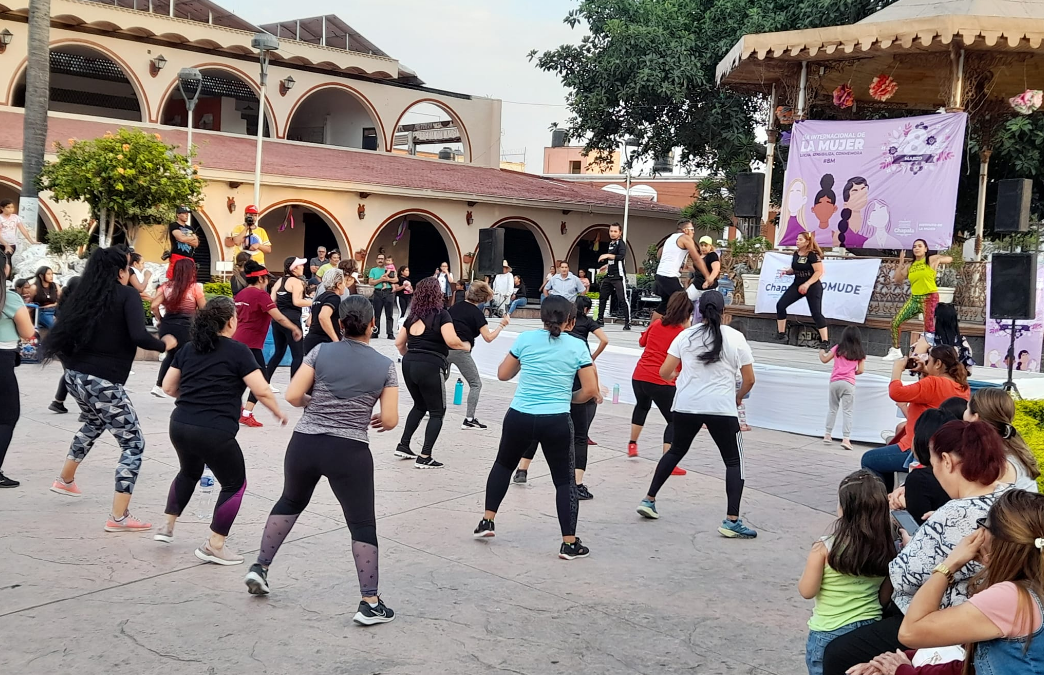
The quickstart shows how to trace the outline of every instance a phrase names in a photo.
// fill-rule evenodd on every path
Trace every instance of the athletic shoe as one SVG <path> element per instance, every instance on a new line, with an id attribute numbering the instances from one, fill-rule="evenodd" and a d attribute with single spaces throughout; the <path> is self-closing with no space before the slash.
<path id="1" fill-rule="evenodd" d="M 389 334 L 385 337 L 390 340 L 395 340 L 396 338 L 396 336 L 391 334 Z"/>
<path id="2" fill-rule="evenodd" d="M 899 349 L 894 347 L 889 349 L 887 353 L 883 358 L 884 361 L 894 361 L 899 360 L 903 358 L 903 352 Z"/>
<path id="3" fill-rule="evenodd" d="M 880 435 L 883 441 L 887 444 L 896 436 L 895 432 L 892 430 L 886 430 L 882 431 Z"/>
<path id="4" fill-rule="evenodd" d="M 429 456 L 425 458 L 421 456 L 417 456 L 414 466 L 419 469 L 432 469 L 443 468 L 444 464 L 433 459 L 433 457 Z"/>
<path id="5" fill-rule="evenodd" d="M 281 393 L 281 390 L 276 387 L 275 385 L 270 383 L 270 388 L 271 392 L 276 394 Z"/>
<path id="6" fill-rule="evenodd" d="M 527 470 L 517 469 L 513 478 L 513 483 L 517 485 L 523 485 L 523 486 L 527 484 Z"/>
<path id="7" fill-rule="evenodd" d="M 593 494 L 592 494 L 584 484 L 578 484 L 577 487 L 578 500 L 590 500 L 594 498 Z"/>
<path id="8" fill-rule="evenodd" d="M 474 429 L 488 429 L 487 425 L 482 424 L 477 418 L 470 418 L 472 419 L 465 418 L 461 425 L 461 430 Z"/>
<path id="9" fill-rule="evenodd" d="M 12 479 L 6 476 L 0 471 L 0 488 L 14 488 L 19 486 L 20 482 Z"/>
<path id="10" fill-rule="evenodd" d="M 151 391 L 152 395 L 162 399 L 171 398 L 170 396 L 165 393 L 161 387 L 157 385 L 153 387 Z"/>
<path id="11" fill-rule="evenodd" d="M 410 450 L 408 446 L 405 446 L 399 443 L 393 455 L 401 459 L 416 459 L 417 455 Z"/>
<path id="12" fill-rule="evenodd" d="M 203 561 L 228 566 L 242 564 L 244 561 L 243 557 L 236 554 L 228 549 L 227 545 L 217 549 L 212 548 L 208 539 L 201 546 L 196 549 L 194 553 L 197 558 Z"/>
<path id="13" fill-rule="evenodd" d="M 165 523 L 163 525 L 159 526 L 155 535 L 154 536 L 154 540 L 166 543 L 172 543 L 174 537 L 173 530 L 173 526 L 170 526 Z"/>
<path id="14" fill-rule="evenodd" d="M 638 447 L 636 441 L 629 441 L 628 446 L 627 453 L 629 457 L 633 458 L 638 457 Z"/>
<path id="15" fill-rule="evenodd" d="M 48 410 L 60 414 L 64 414 L 68 413 L 68 410 L 63 402 L 55 400 L 48 406 Z"/>
<path id="16" fill-rule="evenodd" d="M 265 595 L 269 594 L 270 590 L 267 580 L 267 570 L 259 563 L 254 563 L 251 567 L 244 579 L 244 582 L 247 586 L 250 594 L 255 595 Z"/>
<path id="17" fill-rule="evenodd" d="M 139 520 L 127 512 L 122 519 L 116 520 L 112 516 L 108 519 L 104 528 L 106 532 L 133 532 L 146 531 L 152 528 L 151 523 L 146 523 Z"/>
<path id="18" fill-rule="evenodd" d="M 240 417 L 239 423 L 246 426 L 254 428 L 260 428 L 264 426 L 254 415 L 247 416 L 245 414 Z"/>
<path id="19" fill-rule="evenodd" d="M 622 328 L 623 331 L 631 331 L 632 329 L 630 324 L 625 324 Z"/>
<path id="20" fill-rule="evenodd" d="M 382 600 L 378 597 L 378 602 L 376 607 L 372 607 L 368 602 L 364 601 L 360 602 L 357 614 L 353 617 L 353 621 L 357 624 L 367 626 L 391 622 L 394 618 L 394 612 L 384 604 Z"/>
<path id="21" fill-rule="evenodd" d="M 833 442 L 832 436 L 828 434 L 823 437 L 823 443 L 826 445 L 831 445 Z"/>
<path id="22" fill-rule="evenodd" d="M 687 474 L 686 470 L 680 467 L 676 466 L 672 471 L 670 475 L 675 476 L 683 476 Z"/>
<path id="23" fill-rule="evenodd" d="M 560 548 L 559 559 L 572 560 L 579 558 L 585 558 L 589 556 L 590 552 L 589 548 L 583 545 L 580 539 L 576 538 L 572 544 L 563 543 Z"/>
<path id="24" fill-rule="evenodd" d="M 74 481 L 66 484 L 60 477 L 55 479 L 50 489 L 54 493 L 60 494 L 71 497 L 81 497 L 81 492 Z"/>
<path id="25" fill-rule="evenodd" d="M 379 332 L 373 332 L 371 335 L 371 339 L 379 339 Z"/>
<path id="26" fill-rule="evenodd" d="M 590 446 L 596 446 L 599 444 L 598 443 L 594 441 L 589 437 L 588 437 L 587 441 L 587 445 Z"/>
<path id="27" fill-rule="evenodd" d="M 846 440 L 842 440 L 840 444 L 841 447 L 846 450 L 853 451 L 854 449 L 850 441 Z"/>
<path id="28" fill-rule="evenodd" d="M 494 521 L 483 518 L 480 522 L 478 526 L 474 531 L 474 538 L 490 538 L 495 536 L 495 526 Z"/>
<path id="29" fill-rule="evenodd" d="M 788 343 L 789 341 L 787 334 L 782 332 L 777 332 L 773 339 L 775 341 L 781 343 Z"/>
<path id="30" fill-rule="evenodd" d="M 657 519 L 660 517 L 656 508 L 655 502 L 644 498 L 637 509 L 637 513 L 648 519 Z"/>
<path id="31" fill-rule="evenodd" d="M 722 535 L 729 538 L 735 538 L 752 539 L 757 537 L 757 531 L 744 525 L 742 519 L 732 521 L 726 518 L 719 527 L 718 532 Z"/>

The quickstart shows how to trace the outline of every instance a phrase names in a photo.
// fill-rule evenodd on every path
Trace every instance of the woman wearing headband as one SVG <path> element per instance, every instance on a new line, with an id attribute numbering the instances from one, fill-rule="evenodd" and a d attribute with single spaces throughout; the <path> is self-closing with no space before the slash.
<path id="1" fill-rule="evenodd" d="M 307 262 L 304 258 L 288 257 L 284 262 L 284 275 L 272 288 L 271 295 L 279 311 L 297 327 L 301 326 L 302 308 L 310 306 L 311 302 L 305 295 L 305 283 L 303 275 Z M 296 373 L 302 362 L 304 354 L 302 341 L 294 340 L 291 331 L 277 322 L 272 328 L 274 352 L 266 367 L 266 380 L 271 381 L 288 348 L 291 354 L 291 377 Z"/>

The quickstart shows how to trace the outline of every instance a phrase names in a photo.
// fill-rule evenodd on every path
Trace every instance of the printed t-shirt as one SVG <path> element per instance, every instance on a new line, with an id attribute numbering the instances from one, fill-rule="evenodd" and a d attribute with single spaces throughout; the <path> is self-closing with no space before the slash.
<path id="1" fill-rule="evenodd" d="M 474 346 L 476 340 L 481 334 L 481 328 L 488 325 L 486 319 L 482 311 L 476 306 L 468 302 L 461 302 L 452 306 L 448 311 L 453 320 L 454 328 L 461 341 L 466 342 Z"/>
<path id="2" fill-rule="evenodd" d="M 243 391 L 247 388 L 243 378 L 260 368 L 249 348 L 243 343 L 221 336 L 214 351 L 204 354 L 199 353 L 192 342 L 187 343 L 176 354 L 171 366 L 181 371 L 179 393 L 171 419 L 181 423 L 217 429 L 235 435 L 238 430 Z"/>
<path id="3" fill-rule="evenodd" d="M 194 232 L 189 224 L 183 225 L 176 221 L 168 225 L 169 249 L 171 253 L 190 258 L 194 256 L 194 247 L 187 243 L 178 241 L 175 237 L 175 232 L 179 232 L 185 235 L 190 235 Z"/>
<path id="4" fill-rule="evenodd" d="M 915 260 L 910 265 L 907 276 L 911 286 L 911 294 L 917 296 L 929 295 L 938 291 L 936 279 L 936 270 L 931 267 L 925 260 Z"/>
<path id="5" fill-rule="evenodd" d="M 804 281 L 809 280 L 813 275 L 815 271 L 813 265 L 821 261 L 816 252 L 810 250 L 808 253 L 803 255 L 796 252 L 793 255 L 791 268 L 793 269 L 795 278 Z"/>
<path id="6" fill-rule="evenodd" d="M 510 407 L 519 412 L 536 415 L 570 413 L 573 379 L 579 369 L 591 365 L 592 361 L 588 348 L 582 341 L 568 334 L 553 338 L 546 329 L 527 331 L 517 337 L 509 352 L 521 362 L 521 369 L 515 394 Z"/>
<path id="7" fill-rule="evenodd" d="M 645 348 L 636 365 L 632 378 L 636 380 L 661 385 L 675 386 L 675 382 L 669 382 L 663 379 L 659 373 L 661 367 L 666 358 L 668 350 L 675 339 L 684 329 L 682 325 L 664 326 L 660 319 L 656 319 L 640 336 L 639 345 Z"/>
<path id="8" fill-rule="evenodd" d="M 736 375 L 742 366 L 751 365 L 754 361 L 750 347 L 742 334 L 728 326 L 721 326 L 722 338 L 721 358 L 716 363 L 706 364 L 699 360 L 699 355 L 710 350 L 712 339 L 709 328 L 701 324 L 682 331 L 671 344 L 666 353 L 681 360 L 681 372 L 676 381 L 677 390 L 672 408 L 673 411 L 692 414 L 705 414 L 737 417 L 736 394 Z"/>
<path id="9" fill-rule="evenodd" d="M 234 339 L 245 344 L 250 349 L 263 349 L 264 344 L 271 322 L 270 310 L 275 308 L 275 304 L 270 295 L 263 290 L 254 286 L 248 286 L 235 296 L 238 324 Z"/>

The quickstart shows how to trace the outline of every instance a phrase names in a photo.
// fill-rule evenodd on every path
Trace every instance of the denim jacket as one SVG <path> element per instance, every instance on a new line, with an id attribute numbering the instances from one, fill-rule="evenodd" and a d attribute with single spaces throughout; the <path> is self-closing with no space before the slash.
<path id="1" fill-rule="evenodd" d="M 1015 638 L 1000 638 L 978 643 L 975 647 L 974 663 L 977 675 L 1044 675 L 1044 625 L 1030 636 Z M 1038 611 L 1042 611 L 1040 599 L 1031 592 L 1037 605 Z M 1026 647 L 1026 641 L 1030 641 L 1028 651 Z"/>

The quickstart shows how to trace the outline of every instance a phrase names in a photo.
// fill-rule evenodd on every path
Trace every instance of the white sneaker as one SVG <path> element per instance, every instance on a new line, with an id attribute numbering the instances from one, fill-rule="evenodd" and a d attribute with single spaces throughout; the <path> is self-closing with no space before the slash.
<path id="1" fill-rule="evenodd" d="M 899 360 L 903 358 L 903 352 L 899 349 L 894 347 L 889 349 L 888 353 L 883 357 L 883 361 L 894 361 Z"/>
<path id="2" fill-rule="evenodd" d="M 153 395 L 159 398 L 172 398 L 164 392 L 162 388 L 158 386 L 154 386 L 151 391 L 152 395 Z"/>
<path id="3" fill-rule="evenodd" d="M 277 394 L 282 392 L 273 384 L 270 384 L 270 388 L 272 392 Z"/>

